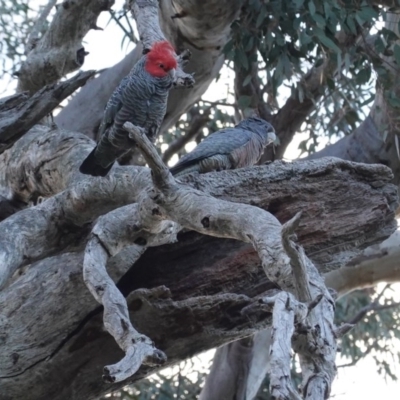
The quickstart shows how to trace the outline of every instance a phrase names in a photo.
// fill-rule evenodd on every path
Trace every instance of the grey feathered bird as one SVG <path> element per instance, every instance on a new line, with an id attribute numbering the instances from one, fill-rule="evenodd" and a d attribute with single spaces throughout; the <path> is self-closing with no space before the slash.
<path id="1" fill-rule="evenodd" d="M 260 158 L 263 153 L 265 147 L 276 139 L 274 128 L 266 121 L 257 117 L 252 117 L 242 121 L 233 128 L 226 128 L 211 134 L 204 139 L 193 151 L 183 156 L 175 166 L 170 169 L 171 173 L 176 176 L 181 176 L 193 172 L 206 173 L 206 172 L 241 168 L 254 165 Z"/>
<path id="2" fill-rule="evenodd" d="M 116 159 L 128 152 L 135 146 L 135 142 L 129 137 L 129 133 L 123 129 L 123 124 L 128 121 L 137 126 L 144 128 L 147 136 L 153 143 L 156 139 L 159 128 L 165 116 L 167 102 L 169 91 L 173 85 L 177 63 L 174 50 L 170 43 L 165 40 L 154 44 L 148 53 L 143 56 L 135 65 L 129 75 L 124 78 L 111 96 L 106 106 L 101 124 L 98 133 L 100 138 L 98 144 L 80 166 L 81 173 L 97 176 L 105 176 L 111 168 Z"/>

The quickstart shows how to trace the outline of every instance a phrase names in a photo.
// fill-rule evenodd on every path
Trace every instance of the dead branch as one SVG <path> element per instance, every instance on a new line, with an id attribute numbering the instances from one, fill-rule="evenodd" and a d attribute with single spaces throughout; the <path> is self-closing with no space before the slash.
<path id="1" fill-rule="evenodd" d="M 353 161 L 365 163 L 382 163 L 390 167 L 394 174 L 394 183 L 399 185 L 400 181 L 400 166 L 397 146 L 400 140 L 398 136 L 398 110 L 390 104 L 390 99 L 386 98 L 387 93 L 395 93 L 398 98 L 400 91 L 400 70 L 394 59 L 393 53 L 389 56 L 382 56 L 382 63 L 388 73 L 387 78 L 389 78 L 391 83 L 380 82 L 380 78 L 378 77 L 376 89 L 375 99 L 368 116 L 351 134 L 346 136 L 335 143 L 307 157 L 309 159 L 314 159 L 322 157 L 331 156 Z M 384 26 L 398 35 L 398 24 L 400 17 L 399 13 L 389 13 Z M 394 46 L 399 45 L 400 40 L 396 40 Z M 389 85 L 391 90 L 385 90 Z"/>
<path id="2" fill-rule="evenodd" d="M 270 390 L 271 396 L 275 399 L 280 399 L 301 400 L 301 396 L 297 392 L 293 386 L 291 378 L 291 357 L 292 339 L 295 329 L 295 322 L 303 322 L 306 316 L 306 309 L 290 294 L 286 292 L 281 292 L 274 297 L 276 298 L 263 299 L 273 304 L 273 315 L 271 339 L 271 345 L 269 350 L 270 358 L 270 368 L 269 372 L 270 378 Z"/>
<path id="3" fill-rule="evenodd" d="M 152 177 L 156 189 L 147 193 L 138 208 L 133 207 L 133 211 L 138 214 L 133 220 L 137 229 L 151 230 L 154 224 L 158 225 L 160 220 L 170 219 L 185 227 L 216 236 L 237 238 L 252 243 L 260 254 L 265 271 L 283 266 L 286 260 L 279 243 L 280 236 L 273 233 L 276 229 L 280 232 L 280 225 L 270 214 L 251 206 L 232 204 L 222 200 L 217 200 L 196 190 L 179 187 L 143 131 L 127 122 L 124 126 L 139 147 L 152 170 Z M 107 238 L 106 245 L 99 241 L 99 234 L 104 235 L 104 228 L 98 227 L 93 230 L 94 237 L 89 241 L 85 252 L 84 271 L 85 281 L 94 297 L 105 306 L 104 319 L 105 327 L 114 337 L 126 354 L 125 358 L 114 366 L 106 367 L 106 379 L 113 382 L 122 380 L 133 374 L 150 354 L 152 358 L 159 357 L 159 364 L 165 361 L 156 348 L 149 346 L 152 342 L 145 337 L 144 342 L 148 342 L 145 355 L 138 347 L 136 339 L 139 335 L 129 321 L 125 300 L 106 273 L 105 266 L 108 258 L 107 253 L 113 254 L 114 247 L 119 248 L 120 229 L 114 231 L 107 225 Z M 270 225 L 266 237 L 264 232 L 256 226 L 261 221 L 266 222 L 266 226 Z M 168 232 L 173 232 L 173 241 L 176 233 L 168 222 Z M 137 239 L 135 233 L 131 230 L 133 243 Z M 202 216 L 204 204 L 208 216 Z M 286 278 L 284 272 L 278 282 Z M 120 215 L 120 209 L 113 212 Z M 120 227 L 121 223 L 117 221 L 116 227 Z M 121 215 L 127 215 L 124 209 Z M 123 321 L 120 325 L 117 320 Z M 240 217 L 236 214 L 238 209 Z"/>
<path id="4" fill-rule="evenodd" d="M 308 314 L 304 321 L 299 321 L 293 341 L 293 347 L 299 355 L 302 372 L 302 386 L 304 399 L 321 400 L 321 387 L 323 391 L 323 399 L 329 398 L 332 383 L 336 375 L 336 366 L 335 362 L 337 347 L 334 320 L 334 312 L 335 308 L 334 301 L 322 278 L 310 259 L 306 256 L 302 247 L 296 245 L 290 238 L 299 222 L 300 217 L 298 213 L 293 219 L 286 223 L 282 230 L 282 239 L 283 245 L 289 256 L 293 272 L 297 295 L 298 299 L 305 301 L 312 302 L 312 306 L 308 305 Z"/>
<path id="5" fill-rule="evenodd" d="M 314 299 L 312 298 L 308 273 L 306 269 L 307 265 L 304 250 L 296 244 L 293 240 L 295 230 L 298 228 L 300 221 L 301 213 L 297 213 L 292 220 L 284 225 L 282 229 L 282 240 L 283 246 L 291 261 L 291 265 L 293 273 L 293 279 L 296 289 L 297 296 L 300 302 L 310 302 Z"/>
<path id="6" fill-rule="evenodd" d="M 50 113 L 65 99 L 86 83 L 90 78 L 94 76 L 95 71 L 88 71 L 79 73 L 73 77 L 63 82 L 47 85 L 35 93 L 32 97 L 28 97 L 23 94 L 19 94 L 10 99 L 7 99 L 0 104 L 0 154 L 15 143 L 21 137 L 44 117 Z"/>
<path id="7" fill-rule="evenodd" d="M 204 193 L 178 185 L 144 133 L 128 122 L 124 126 L 138 145 L 151 169 L 156 191 L 150 198 L 164 211 L 159 214 L 187 228 L 212 236 L 234 238 L 252 244 L 260 257 L 263 268 L 268 278 L 284 289 L 293 291 L 293 282 L 290 275 L 289 261 L 282 246 L 281 235 L 281 225 L 271 214 L 253 207 L 238 203 L 234 204 L 208 196 Z M 334 303 L 317 270 L 300 249 L 295 247 L 288 237 L 293 232 L 299 221 L 299 216 L 295 216 L 282 230 L 283 242 L 289 253 L 293 268 L 299 270 L 295 275 L 304 275 L 304 279 L 300 279 L 297 288 L 299 297 L 309 301 L 322 294 L 325 299 L 318 301 L 308 316 L 310 327 L 307 331 L 307 343 L 313 343 L 308 347 L 301 344 L 303 336 L 298 334 L 297 346 L 303 370 L 303 383 L 305 395 L 313 399 L 319 399 L 317 389 L 321 384 L 325 389 L 326 397 L 329 396 L 332 381 L 336 373 L 335 361 L 336 351 L 336 339 L 333 328 Z M 279 375 L 270 381 L 277 385 L 283 377 Z M 319 365 L 319 372 L 315 373 L 314 364 Z M 313 291 L 308 284 L 310 279 L 313 285 Z M 297 308 L 307 310 L 304 305 Z M 286 348 L 280 343 L 280 348 Z M 315 327 L 320 326 L 320 331 Z M 276 308 L 280 312 L 281 308 Z"/>
<path id="8" fill-rule="evenodd" d="M 0 257 L 2 269 L 0 271 L 0 287 L 4 286 L 17 269 L 29 262 L 41 259 L 55 253 L 57 249 L 64 248 L 82 240 L 87 234 L 88 224 L 99 216 L 116 208 L 134 202 L 143 187 L 147 186 L 149 181 L 148 170 L 141 168 L 132 167 L 131 171 L 137 173 L 127 176 L 123 173 L 111 176 L 106 179 L 94 179 L 84 180 L 73 187 L 52 197 L 38 205 L 15 214 L 3 221 L 0 226 L 8 234 L 0 237 Z"/>
<path id="9" fill-rule="evenodd" d="M 188 351 L 199 352 L 251 334 L 268 326 L 270 315 L 257 307 L 252 315 L 241 315 L 240 309 L 258 303 L 257 295 L 272 296 L 271 290 L 276 287 L 261 273 L 259 256 L 249 246 L 241 242 L 217 239 L 186 232 L 178 243 L 149 250 L 138 260 L 130 273 L 119 286 L 125 295 L 140 287 L 154 287 L 165 284 L 171 289 L 174 299 L 138 303 L 137 297 L 128 298 L 131 322 L 138 330 L 155 341 L 157 347 L 166 353 L 170 363 L 188 357 Z M 390 186 L 391 174 L 385 166 L 368 166 L 329 159 L 311 162 L 275 163 L 262 167 L 208 174 L 186 178 L 186 184 L 218 198 L 241 203 L 251 201 L 254 206 L 272 210 L 283 222 L 302 209 L 304 216 L 297 231 L 300 241 L 322 270 L 326 265 L 335 266 L 338 260 L 343 262 L 361 246 L 376 241 L 393 229 L 393 209 L 397 208 L 394 187 Z M 89 388 L 101 394 L 110 388 L 101 384 L 99 366 L 112 364 L 121 357 L 121 353 L 111 336 L 103 332 L 101 310 L 93 315 L 96 305 L 81 279 L 82 253 L 72 257 L 71 253 L 41 260 L 28 268 L 25 274 L 2 292 L 1 307 L 8 319 L 4 332 L 15 332 L 7 336 L 1 348 L 0 375 L 9 377 L 1 381 L 2 390 L 15 398 L 23 397 L 25 386 L 17 385 L 22 374 L 28 384 L 35 388 L 36 398 L 49 398 L 49 384 L 37 385 L 37 373 L 44 374 L 55 381 L 62 370 L 65 378 L 74 382 L 59 394 L 60 398 L 87 399 Z M 104 196 L 104 203 L 122 195 L 129 201 L 135 201 L 131 190 L 143 191 L 150 182 L 149 170 L 144 168 L 120 167 L 113 170 L 108 183 L 101 179 L 91 181 L 89 186 L 101 183 L 109 185 L 109 197 Z M 66 138 L 75 145 L 76 155 L 72 156 L 64 149 L 65 155 L 46 167 L 30 165 L 43 175 L 43 186 L 52 170 L 72 168 L 92 148 L 88 140 L 84 146 L 76 145 L 73 134 L 56 131 L 60 141 L 66 143 Z M 62 240 L 54 244 L 56 253 L 61 252 L 66 240 L 82 245 L 86 239 L 82 238 L 83 226 L 70 224 L 62 233 Z M 121 276 L 137 258 L 137 253 L 123 257 L 121 253 L 112 258 L 119 258 L 120 265 L 108 266 L 111 276 L 119 269 Z M 83 214 L 98 206 L 96 196 L 83 204 Z M 150 369 L 141 369 L 129 382 L 142 378 Z M 118 176 L 127 180 L 124 193 L 120 183 L 114 186 Z M 362 242 L 359 233 L 352 237 L 355 224 L 365 234 Z M 351 221 L 342 217 L 341 212 L 350 213 L 357 218 Z M 19 301 L 27 291 L 31 294 L 29 303 Z M 27 326 L 30 330 L 30 337 L 21 337 Z M 54 234 L 50 231 L 45 240 L 53 239 Z M 216 296 L 215 287 L 225 294 Z M 229 289 L 229 299 L 221 288 Z M 18 346 L 22 339 L 25 345 L 24 350 Z M 42 141 L 49 140 L 44 131 Z M 21 142 L 34 138 L 24 136 Z M 177 325 L 182 319 L 188 323 Z M 42 246 L 39 239 L 35 248 Z M 65 226 L 60 219 L 59 228 Z M 252 190 L 252 200 L 247 194 Z M 36 207 L 23 212 L 35 211 Z"/>
<path id="10" fill-rule="evenodd" d="M 250 202 L 258 207 L 271 210 L 283 223 L 292 217 L 293 213 L 304 210 L 303 220 L 297 232 L 300 241 L 315 262 L 327 271 L 343 265 L 359 251 L 360 246 L 366 247 L 387 237 L 395 228 L 393 217 L 397 204 L 396 187 L 389 185 L 392 175 L 386 167 L 356 164 L 334 159 L 326 159 L 309 162 L 301 161 L 290 163 L 276 162 L 267 166 L 240 170 L 206 174 L 182 179 L 185 184 L 218 198 L 235 202 Z M 79 183 L 87 178 L 77 171 L 81 161 L 91 150 L 94 143 L 83 135 L 36 126 L 10 149 L 1 154 L 0 185 L 9 189 L 11 197 L 27 202 L 40 196 L 46 198 L 69 188 L 72 192 L 75 184 L 79 194 L 82 187 Z M 106 180 L 89 180 L 87 199 L 84 203 L 85 212 L 93 208 L 93 219 L 102 214 L 95 209 L 103 202 L 104 210 L 110 211 L 108 196 L 112 196 L 113 183 L 118 182 L 116 189 L 124 199 L 117 207 L 137 199 L 131 188 L 142 190 L 152 184 L 148 168 L 129 167 L 115 167 Z M 65 236 L 66 241 L 54 242 L 59 252 L 70 240 L 74 243 L 82 234 L 80 223 L 73 232 L 71 223 Z M 89 193 L 99 193 L 95 187 L 101 183 L 110 187 L 99 198 L 91 198 Z M 19 223 L 24 231 L 25 218 L 30 214 L 24 214 Z M 355 225 L 361 228 L 363 236 L 351 229 Z M 352 221 L 345 216 L 351 209 Z M 64 227 L 66 221 L 63 217 L 59 224 Z M 346 203 L 347 209 L 337 206 Z M 32 213 L 37 213 L 36 208 L 32 208 Z M 237 252 L 242 247 L 238 243 Z M 247 197 L 251 190 L 252 198 Z M 53 232 L 48 237 L 54 238 Z M 48 225 L 44 222 L 43 228 Z"/>
<path id="11" fill-rule="evenodd" d="M 345 266 L 339 269 L 325 273 L 325 282 L 327 286 L 336 290 L 339 298 L 353 291 L 374 286 L 381 282 L 400 282 L 400 231 L 397 230 L 386 240 L 378 245 L 372 246 L 353 259 Z"/>
<path id="12" fill-rule="evenodd" d="M 55 15 L 48 29 L 39 41 L 36 40 L 36 34 L 34 31 L 33 40 L 29 40 L 27 58 L 22 64 L 18 73 L 18 92 L 28 91 L 32 94 L 49 84 L 53 84 L 67 74 L 76 70 L 83 65 L 84 59 L 87 54 L 82 44 L 82 40 L 89 30 L 96 28 L 96 22 L 100 13 L 107 10 L 114 4 L 114 0 L 92 0 L 78 1 L 64 0 L 58 7 Z"/>
<path id="13" fill-rule="evenodd" d="M 146 247 L 159 245 L 176 241 L 176 237 L 179 227 L 171 222 L 161 220 L 158 213 L 141 205 L 134 204 L 119 208 L 101 217 L 93 229 L 91 236 L 86 247 L 83 268 L 84 281 L 95 299 L 104 306 L 104 326 L 125 353 L 125 357 L 117 364 L 105 367 L 105 374 L 104 379 L 108 382 L 119 382 L 134 374 L 142 364 L 161 365 L 166 361 L 165 355 L 154 347 L 154 343 L 147 337 L 138 333 L 133 327 L 129 319 L 128 307 L 125 299 L 107 273 L 106 267 L 109 257 L 116 254 L 129 245 L 135 243 L 138 248 L 136 254 L 139 258 Z M 145 215 L 146 211 L 150 215 Z"/>

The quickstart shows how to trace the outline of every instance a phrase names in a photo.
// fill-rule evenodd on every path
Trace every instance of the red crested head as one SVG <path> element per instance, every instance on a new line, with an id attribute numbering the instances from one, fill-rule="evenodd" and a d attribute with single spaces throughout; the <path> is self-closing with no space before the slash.
<path id="1" fill-rule="evenodd" d="M 148 73 L 155 77 L 164 77 L 168 75 L 172 70 L 175 71 L 177 67 L 177 62 L 175 56 L 175 51 L 172 45 L 167 41 L 162 41 L 158 42 L 155 42 L 148 53 L 146 55 L 146 59 L 145 68 Z"/>

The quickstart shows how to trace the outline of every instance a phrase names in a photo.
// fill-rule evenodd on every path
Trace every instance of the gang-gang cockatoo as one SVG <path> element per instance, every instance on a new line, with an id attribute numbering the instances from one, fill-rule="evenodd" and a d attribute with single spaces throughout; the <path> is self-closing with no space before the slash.
<path id="1" fill-rule="evenodd" d="M 123 128 L 123 124 L 128 121 L 135 125 L 144 129 L 147 136 L 154 143 L 165 115 L 169 90 L 173 87 L 177 65 L 174 47 L 167 41 L 154 42 L 149 52 L 145 53 L 112 94 L 105 108 L 103 119 L 99 128 L 99 141 L 97 145 L 80 166 L 81 173 L 97 176 L 105 176 L 109 171 L 116 160 L 136 146 L 134 140 L 129 137 L 129 133 Z"/>
<path id="2" fill-rule="evenodd" d="M 275 131 L 271 124 L 264 120 L 258 117 L 252 117 L 242 120 L 239 124 L 232 128 L 226 128 L 213 133 L 208 136 L 191 152 L 183 156 L 175 166 L 170 169 L 171 173 L 177 177 L 194 172 L 203 173 L 222 170 L 242 168 L 254 165 L 260 158 L 264 151 L 265 147 L 276 139 Z"/>

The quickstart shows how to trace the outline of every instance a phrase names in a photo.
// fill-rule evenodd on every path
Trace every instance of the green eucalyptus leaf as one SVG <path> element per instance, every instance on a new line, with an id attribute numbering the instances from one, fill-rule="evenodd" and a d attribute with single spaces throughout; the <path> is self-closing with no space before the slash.
<path id="1" fill-rule="evenodd" d="M 313 16 L 314 16 L 314 15 L 316 11 L 316 7 L 313 1 L 314 0 L 310 0 L 308 4 L 308 8 L 310 12 L 310 15 Z"/>

